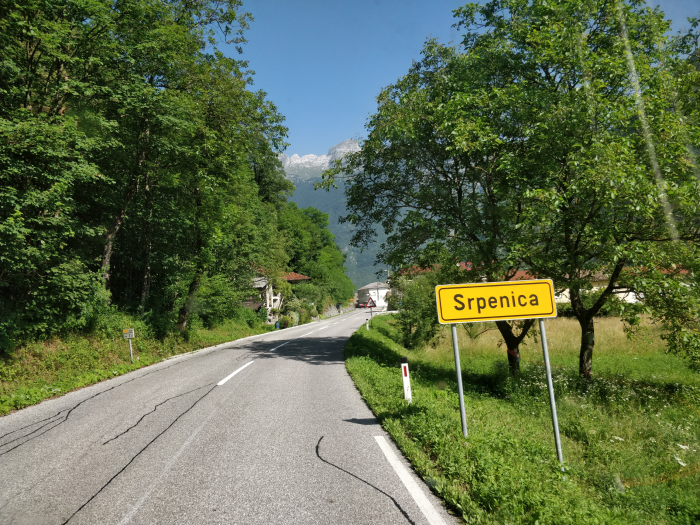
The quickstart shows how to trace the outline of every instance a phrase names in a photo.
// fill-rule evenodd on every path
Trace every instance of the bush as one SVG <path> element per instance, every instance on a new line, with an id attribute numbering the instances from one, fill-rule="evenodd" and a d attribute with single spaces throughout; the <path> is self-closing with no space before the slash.
<path id="1" fill-rule="evenodd" d="M 400 305 L 400 300 L 399 295 L 395 293 L 389 292 L 386 296 L 387 305 L 387 309 L 391 311 L 395 311 L 399 309 Z"/>
<path id="2" fill-rule="evenodd" d="M 197 292 L 193 309 L 202 319 L 205 326 L 209 328 L 226 319 L 235 319 L 242 298 L 244 294 L 239 290 L 236 289 L 228 277 L 221 275 L 215 275 L 204 278 L 202 283 Z"/>
<path id="3" fill-rule="evenodd" d="M 279 325 L 280 329 L 289 328 L 292 324 L 292 320 L 289 316 L 285 315 L 279 319 Z"/>
<path id="4" fill-rule="evenodd" d="M 294 311 L 288 313 L 288 315 L 291 321 L 291 326 L 296 326 L 300 324 L 300 317 L 298 312 Z"/>
<path id="5" fill-rule="evenodd" d="M 257 324 L 259 324 L 259 319 L 255 311 L 251 309 L 243 307 L 238 307 L 235 311 L 234 319 L 246 323 L 249 327 L 253 327 Z"/>
<path id="6" fill-rule="evenodd" d="M 78 259 L 73 259 L 55 266 L 48 270 L 44 278 L 32 289 L 25 294 L 26 299 L 23 304 L 18 302 L 13 303 L 5 297 L 0 297 L 0 310 L 2 314 L 0 321 L 0 352 L 11 353 L 16 344 L 35 339 L 43 339 L 55 334 L 78 331 L 90 332 L 108 307 L 109 292 L 105 290 L 100 273 L 90 271 L 84 263 Z"/>
<path id="7" fill-rule="evenodd" d="M 439 326 L 436 311 L 435 287 L 428 275 L 422 275 L 409 282 L 404 283 L 400 285 L 401 297 L 397 319 L 403 343 L 406 348 L 415 348 L 433 338 Z"/>
<path id="8" fill-rule="evenodd" d="M 303 308 L 300 312 L 300 324 L 306 324 L 312 322 L 312 317 L 310 313 L 310 308 L 306 307 L 308 308 Z"/>

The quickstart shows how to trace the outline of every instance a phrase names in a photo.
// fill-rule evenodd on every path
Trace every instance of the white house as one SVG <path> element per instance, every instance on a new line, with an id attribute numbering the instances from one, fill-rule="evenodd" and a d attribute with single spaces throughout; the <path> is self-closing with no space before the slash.
<path id="1" fill-rule="evenodd" d="M 390 288 L 388 284 L 383 282 L 376 282 L 365 285 L 364 287 L 358 289 L 357 296 L 358 304 L 366 304 L 371 296 L 372 299 L 378 308 L 385 308 L 387 305 L 386 296 L 389 292 Z"/>

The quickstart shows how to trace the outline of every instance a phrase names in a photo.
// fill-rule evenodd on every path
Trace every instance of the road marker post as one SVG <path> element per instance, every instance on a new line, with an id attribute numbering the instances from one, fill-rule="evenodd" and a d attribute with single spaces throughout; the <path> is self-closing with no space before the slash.
<path id="1" fill-rule="evenodd" d="M 411 391 L 409 370 L 408 365 L 408 361 L 406 357 L 401 357 L 401 365 L 403 385 L 404 395 L 405 400 L 410 404 L 412 401 L 412 395 Z"/>
<path id="2" fill-rule="evenodd" d="M 128 328 L 130 329 L 123 329 L 123 337 L 128 340 L 129 344 L 131 363 L 133 364 L 134 361 L 133 356 L 132 342 L 131 341 L 135 336 L 134 329 L 132 328 Z"/>
<path id="3" fill-rule="evenodd" d="M 543 319 L 557 317 L 553 283 L 550 278 L 534 280 L 457 284 L 436 286 L 436 299 L 439 323 L 451 325 L 459 394 L 460 407 L 463 435 L 467 437 L 466 417 L 464 406 L 461 369 L 457 339 L 456 323 L 463 323 L 538 318 L 541 335 L 557 456 L 561 464 L 563 460 L 552 378 Z"/>

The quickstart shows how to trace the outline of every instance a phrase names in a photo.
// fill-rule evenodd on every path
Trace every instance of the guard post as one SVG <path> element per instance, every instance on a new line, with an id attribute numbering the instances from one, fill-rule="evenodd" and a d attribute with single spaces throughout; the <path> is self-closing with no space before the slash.
<path id="1" fill-rule="evenodd" d="M 553 283 L 550 279 L 443 285 L 436 286 L 436 298 L 439 323 L 451 325 L 463 435 L 467 438 L 467 430 L 461 370 L 457 337 L 456 323 L 465 323 L 507 320 L 538 319 L 541 336 L 557 457 L 560 463 L 563 461 L 554 393 L 543 318 L 555 318 L 557 315 Z"/>

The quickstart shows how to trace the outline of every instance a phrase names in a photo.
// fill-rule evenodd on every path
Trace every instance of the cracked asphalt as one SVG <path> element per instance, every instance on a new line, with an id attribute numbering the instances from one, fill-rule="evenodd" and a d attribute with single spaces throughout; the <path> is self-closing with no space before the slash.
<path id="1" fill-rule="evenodd" d="M 113 523 L 182 524 L 276 524 L 422 524 L 428 522 L 375 441 L 374 436 L 387 436 L 362 400 L 344 366 L 343 348 L 349 336 L 366 320 L 366 312 L 353 312 L 327 320 L 221 345 L 171 359 L 0 418 L 0 524 L 109 524 Z M 411 474 L 446 524 L 457 523 L 409 467 Z M 220 386 L 216 384 L 250 361 L 254 362 Z M 391 443 L 402 463 L 409 465 Z"/>

